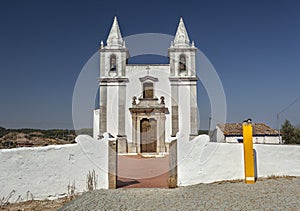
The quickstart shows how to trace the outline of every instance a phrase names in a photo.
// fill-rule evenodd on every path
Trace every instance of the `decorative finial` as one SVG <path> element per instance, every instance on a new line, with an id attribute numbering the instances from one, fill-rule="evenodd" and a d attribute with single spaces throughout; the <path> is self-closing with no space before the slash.
<path id="1" fill-rule="evenodd" d="M 164 98 L 165 100 L 164 96 L 162 96 L 160 97 L 161 101 L 160 104 L 165 104 Z"/>
<path id="2" fill-rule="evenodd" d="M 100 48 L 103 49 L 104 47 L 104 42 L 101 40 Z"/>
<path id="3" fill-rule="evenodd" d="M 132 105 L 136 105 L 136 99 L 137 99 L 135 95 L 132 99 L 133 101 L 132 100 Z"/>

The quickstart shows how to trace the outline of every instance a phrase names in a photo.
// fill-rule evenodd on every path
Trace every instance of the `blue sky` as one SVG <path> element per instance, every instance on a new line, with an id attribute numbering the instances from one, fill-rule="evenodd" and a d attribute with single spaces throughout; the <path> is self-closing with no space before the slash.
<path id="1" fill-rule="evenodd" d="M 72 128 L 72 98 L 73 90 L 77 77 L 85 63 L 98 49 L 101 40 L 106 40 L 114 15 L 117 14 L 123 37 L 140 33 L 161 33 L 175 35 L 176 29 L 180 16 L 183 16 L 191 40 L 195 40 L 196 46 L 208 57 L 218 73 L 224 87 L 227 101 L 227 122 L 240 122 L 249 117 L 255 122 L 265 122 L 273 127 L 277 127 L 276 114 L 300 96 L 300 58 L 300 2 L 295 0 L 280 1 L 232 0 L 224 1 L 220 0 L 204 1 L 107 1 L 35 0 L 18 1 L 12 0 L 1 0 L 0 6 L 0 126 L 11 128 L 27 127 L 40 128 Z M 210 113 L 208 99 L 204 89 L 200 85 L 199 100 L 201 119 L 201 128 L 207 128 Z M 289 119 L 296 125 L 300 125 L 300 100 L 280 114 L 280 120 Z M 149 58 L 132 58 L 131 62 L 147 63 Z M 159 63 L 165 60 L 158 57 L 155 62 Z"/>

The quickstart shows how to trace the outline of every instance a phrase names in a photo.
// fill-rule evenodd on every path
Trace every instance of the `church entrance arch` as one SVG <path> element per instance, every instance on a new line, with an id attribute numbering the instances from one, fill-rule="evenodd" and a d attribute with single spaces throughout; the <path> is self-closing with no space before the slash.
<path id="1" fill-rule="evenodd" d="M 139 98 L 139 103 L 135 103 L 135 97 L 131 108 L 129 108 L 132 116 L 132 142 L 134 147 L 136 147 L 136 153 L 155 153 L 157 154 L 166 152 L 165 143 L 165 127 L 166 113 L 168 113 L 168 109 L 166 108 L 162 97 L 161 103 L 158 103 L 158 98 Z"/>
<path id="2" fill-rule="evenodd" d="M 157 145 L 157 121 L 153 118 L 142 118 L 140 122 L 140 143 L 141 153 L 156 153 Z"/>

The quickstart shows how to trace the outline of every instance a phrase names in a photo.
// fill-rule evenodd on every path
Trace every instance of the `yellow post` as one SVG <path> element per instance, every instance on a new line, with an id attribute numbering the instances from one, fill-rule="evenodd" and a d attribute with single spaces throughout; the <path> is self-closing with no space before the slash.
<path id="1" fill-rule="evenodd" d="M 253 144 L 252 137 L 252 123 L 250 118 L 249 120 L 245 121 L 242 126 L 243 130 L 243 138 L 244 156 L 244 160 L 245 178 L 245 183 L 255 183 L 255 177 L 254 158 Z"/>

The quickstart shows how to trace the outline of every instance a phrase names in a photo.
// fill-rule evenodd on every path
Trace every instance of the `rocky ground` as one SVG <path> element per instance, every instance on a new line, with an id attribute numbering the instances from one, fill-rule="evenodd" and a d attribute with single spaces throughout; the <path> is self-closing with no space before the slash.
<path id="1" fill-rule="evenodd" d="M 254 184 L 245 184 L 241 181 L 237 182 L 221 182 L 210 184 L 201 184 L 173 189 L 159 189 L 155 188 L 141 189 L 127 189 L 105 190 L 99 190 L 88 192 L 67 204 L 58 210 L 210 210 L 214 209 L 223 210 L 300 210 L 300 177 L 296 178 L 282 178 L 270 179 L 258 181 Z"/>

